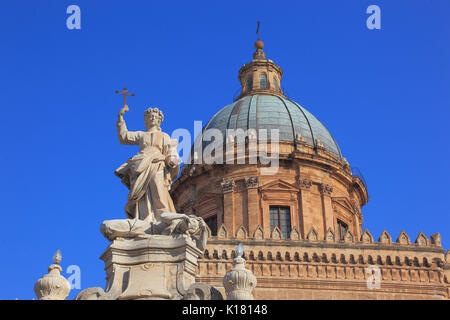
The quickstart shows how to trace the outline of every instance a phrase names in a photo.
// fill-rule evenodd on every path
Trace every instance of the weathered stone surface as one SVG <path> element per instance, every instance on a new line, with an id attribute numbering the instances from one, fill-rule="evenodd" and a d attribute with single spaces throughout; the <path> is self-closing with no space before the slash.
<path id="1" fill-rule="evenodd" d="M 142 300 L 162 299 L 173 300 L 182 299 L 190 285 L 194 283 L 198 264 L 197 260 L 202 254 L 192 239 L 185 235 L 170 236 L 158 235 L 153 235 L 146 238 L 140 238 L 115 240 L 107 249 L 100 258 L 104 261 L 107 275 L 107 283 L 105 291 L 99 288 L 90 288 L 83 291 L 78 295 L 77 299 L 108 299 L 129 300 L 133 299 Z"/>
<path id="2" fill-rule="evenodd" d="M 60 275 L 62 269 L 59 265 L 62 257 L 59 249 L 55 254 L 53 258 L 53 264 L 49 266 L 48 270 L 48 274 L 45 275 L 36 282 L 34 286 L 34 290 L 39 300 L 64 300 L 68 296 L 71 289 L 69 282 L 64 277 Z"/>

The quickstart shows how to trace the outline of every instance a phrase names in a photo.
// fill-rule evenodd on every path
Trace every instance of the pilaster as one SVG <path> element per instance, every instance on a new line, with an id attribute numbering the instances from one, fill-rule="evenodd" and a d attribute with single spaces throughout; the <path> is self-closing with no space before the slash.
<path id="1" fill-rule="evenodd" d="M 248 215 L 248 232 L 251 237 L 260 223 L 259 218 L 259 212 L 260 212 L 258 195 L 259 177 L 251 177 L 249 178 L 245 178 L 245 183 L 247 191 L 248 207 L 247 213 Z"/>
<path id="2" fill-rule="evenodd" d="M 223 194 L 224 214 L 224 224 L 228 231 L 230 236 L 234 236 L 236 231 L 234 206 L 234 192 L 235 184 L 234 180 L 225 181 L 225 179 L 221 184 Z"/>

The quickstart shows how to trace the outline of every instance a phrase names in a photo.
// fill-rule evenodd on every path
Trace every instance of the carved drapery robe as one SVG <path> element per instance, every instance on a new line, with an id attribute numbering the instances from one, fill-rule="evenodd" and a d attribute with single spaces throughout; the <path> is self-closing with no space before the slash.
<path id="1" fill-rule="evenodd" d="M 176 142 L 172 141 L 168 135 L 159 130 L 154 132 L 144 131 L 138 131 L 132 132 L 128 131 L 124 121 L 117 122 L 118 137 L 121 144 L 132 145 L 139 145 L 140 151 L 134 156 L 116 170 L 115 173 L 127 187 L 130 191 L 125 209 L 126 214 L 129 219 L 137 219 L 152 223 L 160 222 L 160 214 L 164 212 L 175 212 L 175 208 L 169 193 L 170 186 L 173 179 L 175 179 L 179 171 L 179 164 L 172 167 L 168 166 L 168 159 L 179 159 L 176 149 Z"/>

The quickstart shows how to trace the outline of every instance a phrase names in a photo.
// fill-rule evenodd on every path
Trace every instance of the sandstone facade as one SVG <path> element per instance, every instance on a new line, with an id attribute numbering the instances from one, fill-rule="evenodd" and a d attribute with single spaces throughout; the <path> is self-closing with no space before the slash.
<path id="1" fill-rule="evenodd" d="M 192 162 L 184 166 L 180 177 L 173 183 L 171 193 L 177 211 L 201 216 L 211 228 L 206 253 L 199 263 L 198 281 L 220 287 L 223 276 L 231 268 L 233 248 L 239 243 L 245 245 L 247 264 L 257 278 L 258 285 L 254 292 L 255 299 L 450 299 L 450 268 L 449 255 L 441 246 L 439 233 L 432 235 L 430 239 L 422 233 L 413 242 L 404 231 L 394 241 L 386 231 L 375 241 L 370 232 L 362 230 L 363 219 L 362 208 L 369 200 L 366 183 L 358 170 L 353 169 L 341 154 L 334 140 L 324 126 L 302 107 L 286 98 L 281 87 L 282 70 L 270 60 L 266 60 L 262 42 L 257 42 L 253 61 L 243 66 L 238 74 L 242 89 L 235 103 L 224 108 L 209 121 L 206 128 L 234 128 L 255 129 L 277 127 L 286 128 L 279 142 L 279 166 L 276 174 L 265 174 L 263 163 L 250 164 L 249 157 L 255 146 L 250 143 L 250 136 L 245 139 L 245 156 L 239 153 L 236 146 L 230 149 L 223 145 L 224 159 L 229 154 L 235 158 L 235 164 L 209 164 Z M 369 285 L 374 278 L 379 279 L 379 285 Z M 303 116 L 304 120 L 293 119 L 295 114 Z M 260 110 L 269 110 L 269 116 Z M 270 116 L 276 125 L 270 125 Z M 268 144 L 268 154 L 273 151 Z"/>

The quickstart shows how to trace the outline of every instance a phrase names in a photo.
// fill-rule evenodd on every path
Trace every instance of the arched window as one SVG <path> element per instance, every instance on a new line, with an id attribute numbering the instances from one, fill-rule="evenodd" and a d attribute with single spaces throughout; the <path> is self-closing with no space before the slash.
<path id="1" fill-rule="evenodd" d="M 247 79 L 247 91 L 251 91 L 253 88 L 253 75 L 251 74 Z"/>
<path id="2" fill-rule="evenodd" d="M 267 77 L 266 74 L 261 74 L 259 78 L 260 85 L 260 89 L 267 89 L 268 87 L 267 81 Z"/>
<path id="3" fill-rule="evenodd" d="M 277 80 L 274 76 L 273 81 L 273 88 L 276 92 L 278 90 L 277 81 Z"/>

